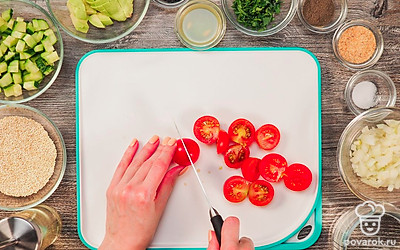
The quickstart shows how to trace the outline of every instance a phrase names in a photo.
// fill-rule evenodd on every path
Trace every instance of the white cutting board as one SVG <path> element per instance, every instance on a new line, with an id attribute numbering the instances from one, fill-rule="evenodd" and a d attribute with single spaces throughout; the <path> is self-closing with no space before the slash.
<path id="1" fill-rule="evenodd" d="M 77 68 L 77 106 L 78 176 L 78 226 L 81 239 L 90 247 L 99 247 L 105 232 L 106 202 L 105 193 L 114 171 L 126 147 L 135 136 L 142 146 L 153 134 L 178 137 L 171 119 L 176 121 L 184 137 L 195 138 L 192 131 L 193 122 L 199 117 L 208 114 L 218 118 L 223 129 L 227 130 L 233 120 L 243 117 L 251 121 L 257 127 L 267 123 L 275 124 L 281 130 L 281 143 L 272 151 L 282 154 L 290 164 L 296 162 L 306 164 L 314 174 L 311 186 L 303 192 L 292 192 L 285 187 L 283 182 L 273 184 L 276 193 L 273 201 L 265 207 L 256 207 L 247 200 L 239 204 L 230 203 L 224 199 L 222 189 L 224 181 L 232 175 L 241 175 L 241 171 L 226 167 L 222 156 L 216 154 L 216 147 L 200 143 L 201 153 L 196 165 L 200 170 L 199 174 L 212 203 L 224 217 L 232 215 L 239 217 L 241 222 L 241 234 L 252 238 L 256 246 L 263 246 L 277 244 L 287 239 L 305 222 L 312 212 L 318 192 L 320 169 L 320 87 L 318 61 L 308 52 L 301 49 L 223 49 L 201 52 L 180 49 L 103 51 L 95 51 L 83 57 Z M 211 228 L 207 206 L 193 172 L 189 171 L 180 177 L 173 192 L 151 247 L 162 248 L 185 248 L 206 247 L 208 232 Z M 262 158 L 267 152 L 262 150 L 254 143 L 250 148 L 251 156 Z"/>

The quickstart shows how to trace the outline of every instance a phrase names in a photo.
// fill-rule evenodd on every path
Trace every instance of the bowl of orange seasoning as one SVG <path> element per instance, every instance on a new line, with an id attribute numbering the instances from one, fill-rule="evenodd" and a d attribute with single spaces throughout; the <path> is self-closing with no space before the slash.
<path id="1" fill-rule="evenodd" d="M 332 45 L 333 45 L 334 54 L 341 64 L 351 69 L 365 69 L 374 65 L 379 59 L 382 54 L 384 45 L 382 35 L 379 29 L 370 22 L 365 20 L 352 20 L 341 25 L 336 31 L 333 37 Z"/>

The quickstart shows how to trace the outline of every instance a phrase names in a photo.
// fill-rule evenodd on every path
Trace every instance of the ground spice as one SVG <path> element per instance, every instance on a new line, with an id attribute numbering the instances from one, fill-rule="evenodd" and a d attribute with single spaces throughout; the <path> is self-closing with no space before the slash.
<path id="1" fill-rule="evenodd" d="M 305 0 L 303 7 L 303 16 L 307 23 L 314 26 L 325 26 L 331 23 L 333 19 L 335 10 L 335 6 L 333 0 Z"/>
<path id="2" fill-rule="evenodd" d="M 373 32 L 369 29 L 363 26 L 354 26 L 345 30 L 341 35 L 338 42 L 338 51 L 341 57 L 345 60 L 351 63 L 358 64 L 364 63 L 370 59 L 373 55 L 376 49 L 376 40 Z"/>

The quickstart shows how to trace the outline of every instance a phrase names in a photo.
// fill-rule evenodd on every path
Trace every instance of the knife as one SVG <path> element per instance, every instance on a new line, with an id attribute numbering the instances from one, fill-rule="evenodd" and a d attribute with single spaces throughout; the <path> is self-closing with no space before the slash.
<path id="1" fill-rule="evenodd" d="M 182 143 L 184 149 L 191 164 L 193 170 L 197 178 L 199 184 L 202 190 L 204 196 L 208 204 L 209 208 L 209 212 L 210 220 L 216 234 L 216 236 L 220 246 L 221 246 L 221 234 L 223 222 L 224 222 L 222 217 L 218 212 L 212 205 L 209 199 L 204 187 L 198 174 L 195 166 L 192 160 L 188 150 L 184 142 L 181 134 L 175 122 L 174 123 L 175 127 L 178 134 Z"/>

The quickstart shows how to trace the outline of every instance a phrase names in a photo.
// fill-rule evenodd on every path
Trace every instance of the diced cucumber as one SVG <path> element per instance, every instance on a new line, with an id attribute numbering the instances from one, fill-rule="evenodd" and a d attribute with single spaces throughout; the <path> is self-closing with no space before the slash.
<path id="1" fill-rule="evenodd" d="M 12 36 L 7 36 L 7 38 L 3 41 L 4 45 L 8 47 L 9 48 L 16 45 L 18 41 L 18 39 Z"/>
<path id="2" fill-rule="evenodd" d="M 0 63 L 0 74 L 5 73 L 3 72 L 7 72 L 8 68 L 7 63 L 3 61 L 3 62 Z"/>
<path id="3" fill-rule="evenodd" d="M 5 75 L 4 74 L 0 80 L 0 87 L 4 88 L 5 87 L 11 84 L 13 81 L 11 73 L 7 72 Z"/>
<path id="4" fill-rule="evenodd" d="M 27 33 L 31 35 L 34 34 L 35 30 L 34 29 L 33 24 L 34 23 L 30 22 L 27 24 L 26 33 Z"/>
<path id="5" fill-rule="evenodd" d="M 15 19 L 11 18 L 8 22 L 7 27 L 11 30 L 13 30 L 15 21 Z"/>
<path id="6" fill-rule="evenodd" d="M 27 90 L 34 90 L 38 89 L 39 85 L 39 82 L 37 81 L 27 81 L 29 82 L 24 82 L 23 84 L 23 88 Z"/>
<path id="7" fill-rule="evenodd" d="M 29 81 L 39 81 L 43 79 L 43 74 L 39 71 L 35 73 L 30 73 L 23 76 L 23 80 L 24 82 Z"/>
<path id="8" fill-rule="evenodd" d="M 7 52 L 8 48 L 4 43 L 1 43 L 0 46 L 0 51 L 3 53 L 1 54 L 5 54 Z"/>
<path id="9" fill-rule="evenodd" d="M 11 62 L 10 63 L 8 66 L 8 72 L 13 73 L 18 73 L 19 71 L 19 61 L 17 60 L 15 60 Z"/>
<path id="10" fill-rule="evenodd" d="M 47 52 L 42 53 L 41 56 L 42 58 L 46 60 L 48 64 L 52 64 L 59 60 L 59 57 L 56 51 L 54 51 L 49 54 L 44 54 Z"/>
<path id="11" fill-rule="evenodd" d="M 23 80 L 22 82 L 22 76 L 21 72 L 17 72 L 19 73 L 14 73 L 12 74 L 13 82 L 16 84 L 22 84 Z"/>
<path id="12" fill-rule="evenodd" d="M 52 45 L 56 44 L 57 40 L 57 38 L 53 30 L 49 29 L 47 29 L 44 33 L 45 37 L 46 35 L 48 39 L 50 39 Z"/>
<path id="13" fill-rule="evenodd" d="M 50 65 L 47 65 L 44 71 L 42 71 L 43 74 L 47 76 L 48 75 L 54 71 L 54 66 Z"/>
<path id="14" fill-rule="evenodd" d="M 14 27 L 14 31 L 18 31 L 24 33 L 26 33 L 27 23 L 23 21 L 18 21 L 18 17 L 17 20 L 17 21 Z"/>
<path id="15" fill-rule="evenodd" d="M 14 57 L 16 54 L 15 52 L 9 51 L 4 57 L 4 59 L 7 63 L 7 61 L 11 61 Z"/>
<path id="16" fill-rule="evenodd" d="M 41 41 L 41 42 L 44 47 L 45 51 L 50 52 L 54 51 L 55 50 L 49 37 L 46 37 L 46 38 Z"/>
<path id="17" fill-rule="evenodd" d="M 12 18 L 13 14 L 13 9 L 9 9 L 2 12 L 2 18 L 7 22 Z"/>
<path id="18" fill-rule="evenodd" d="M 39 32 L 35 32 L 32 36 L 35 40 L 38 44 L 43 38 L 44 36 L 44 31 L 37 31 Z"/>
<path id="19" fill-rule="evenodd" d="M 38 44 L 40 45 L 36 45 L 34 48 L 35 53 L 36 52 L 40 52 L 44 50 L 44 48 L 43 44 Z"/>
<path id="20" fill-rule="evenodd" d="M 24 22 L 24 18 L 20 17 L 17 17 L 16 20 L 18 22 Z"/>
<path id="21" fill-rule="evenodd" d="M 26 43 L 22 40 L 19 40 L 16 45 L 16 52 L 21 53 L 23 53 L 24 52 Z"/>
<path id="22" fill-rule="evenodd" d="M 49 29 L 49 25 L 48 24 L 45 20 L 41 19 L 33 19 L 32 21 L 34 30 L 37 31 Z"/>
<path id="23" fill-rule="evenodd" d="M 35 62 L 38 68 L 39 68 L 42 73 L 45 71 L 47 66 L 47 62 L 41 57 L 39 57 Z"/>
<path id="24" fill-rule="evenodd" d="M 28 60 L 30 59 L 26 60 L 25 65 L 25 70 L 30 73 L 35 73 L 39 71 L 39 67 L 34 63 L 30 60 Z"/>
<path id="25" fill-rule="evenodd" d="M 20 60 L 24 60 L 28 59 L 32 57 L 32 54 L 24 52 L 22 53 L 20 53 Z"/>
<path id="26" fill-rule="evenodd" d="M 36 41 L 31 35 L 27 34 L 26 34 L 23 39 L 30 48 L 34 48 L 34 47 L 37 43 Z"/>
<path id="27" fill-rule="evenodd" d="M 14 30 L 13 32 L 12 30 L 11 36 L 18 39 L 22 39 L 25 33 L 24 33 Z"/>
<path id="28" fill-rule="evenodd" d="M 0 19 L 0 31 L 1 33 L 5 31 L 8 27 L 8 25 L 7 21 L 5 21 L 1 16 Z"/>
<path id="29" fill-rule="evenodd" d="M 27 61 L 21 60 L 19 62 L 19 66 L 22 72 L 23 71 L 25 70 L 25 62 Z"/>
<path id="30" fill-rule="evenodd" d="M 13 84 L 11 85 L 6 88 L 4 88 L 4 93 L 6 97 L 10 97 L 13 96 L 17 97 L 21 95 L 22 95 L 22 88 L 20 84 Z"/>

